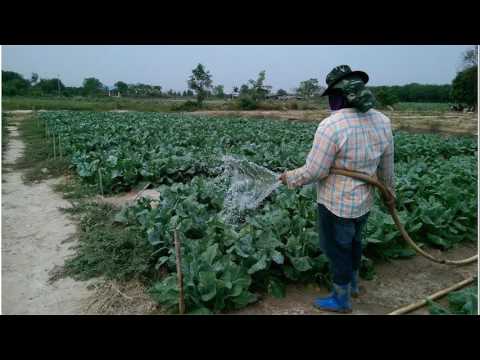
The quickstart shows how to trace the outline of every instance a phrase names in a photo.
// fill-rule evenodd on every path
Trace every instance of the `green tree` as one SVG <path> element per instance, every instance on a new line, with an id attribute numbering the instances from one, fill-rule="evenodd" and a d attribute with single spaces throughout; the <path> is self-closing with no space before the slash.
<path id="1" fill-rule="evenodd" d="M 84 79 L 83 84 L 83 94 L 89 96 L 95 96 L 99 95 L 103 92 L 104 86 L 101 82 L 101 81 L 93 77 L 89 78 Z"/>
<path id="2" fill-rule="evenodd" d="M 117 81 L 114 85 L 117 90 L 120 94 L 121 95 L 126 96 L 128 92 L 128 84 L 122 81 Z"/>
<path id="3" fill-rule="evenodd" d="M 35 87 L 36 88 L 40 89 L 41 93 L 45 95 L 52 95 L 62 93 L 65 89 L 65 85 L 60 81 L 62 80 L 55 78 L 51 79 L 40 79 L 40 80 Z"/>
<path id="4" fill-rule="evenodd" d="M 209 71 L 208 72 L 202 64 L 198 64 L 196 68 L 192 70 L 192 74 L 189 78 L 188 83 L 189 88 L 196 93 L 197 101 L 198 105 L 202 106 L 203 102 L 212 86 L 212 77 Z"/>
<path id="5" fill-rule="evenodd" d="M 266 73 L 263 69 L 259 74 L 256 80 L 249 80 L 250 87 L 248 92 L 254 101 L 263 100 L 269 92 L 271 87 L 269 86 L 265 86 L 264 83 L 266 77 Z"/>
<path id="6" fill-rule="evenodd" d="M 314 96 L 314 94 L 318 92 L 320 88 L 319 85 L 318 79 L 312 78 L 311 79 L 304 81 L 301 82 L 299 87 L 297 88 L 297 92 L 299 95 L 304 97 L 308 99 Z"/>
<path id="7" fill-rule="evenodd" d="M 456 76 L 452 83 L 452 97 L 455 102 L 468 105 L 469 106 L 477 106 L 477 90 L 478 66 L 472 66 L 456 74 Z"/>
<path id="8" fill-rule="evenodd" d="M 287 91 L 284 90 L 284 89 L 280 89 L 277 91 L 277 95 L 280 96 L 286 96 L 288 94 Z"/>
<path id="9" fill-rule="evenodd" d="M 375 95 L 376 99 L 380 105 L 384 107 L 387 106 L 391 106 L 398 102 L 398 99 L 393 92 L 387 89 L 383 89 L 378 91 Z"/>
<path id="10" fill-rule="evenodd" d="M 224 86 L 222 85 L 218 85 L 213 88 L 213 95 L 218 98 L 222 98 L 222 100 L 225 96 L 224 90 Z"/>
<path id="11" fill-rule="evenodd" d="M 30 82 L 22 77 L 23 76 L 18 73 L 10 71 L 2 71 L 2 93 L 6 96 L 25 95 L 28 91 L 30 87 Z"/>
<path id="12" fill-rule="evenodd" d="M 242 85 L 241 85 L 240 89 L 240 93 L 238 94 L 243 95 L 247 95 L 249 91 L 249 89 L 248 85 L 244 84 Z"/>
<path id="13" fill-rule="evenodd" d="M 463 63 L 464 69 L 470 68 L 471 67 L 478 66 L 478 49 L 479 47 L 480 46 L 476 45 L 464 52 L 463 57 Z"/>

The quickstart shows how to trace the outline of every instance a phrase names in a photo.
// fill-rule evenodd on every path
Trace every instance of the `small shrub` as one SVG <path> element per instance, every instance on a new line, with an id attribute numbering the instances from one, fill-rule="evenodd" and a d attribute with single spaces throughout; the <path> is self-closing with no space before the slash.
<path id="1" fill-rule="evenodd" d="M 297 102 L 292 102 L 288 104 L 288 108 L 291 110 L 298 110 L 298 106 Z"/>
<path id="2" fill-rule="evenodd" d="M 258 105 L 256 100 L 249 96 L 242 96 L 239 100 L 239 105 L 240 109 L 245 110 L 256 110 Z"/>
<path id="3" fill-rule="evenodd" d="M 199 109 L 200 107 L 198 103 L 190 100 L 178 105 L 173 105 L 172 108 L 173 111 L 194 111 Z"/>

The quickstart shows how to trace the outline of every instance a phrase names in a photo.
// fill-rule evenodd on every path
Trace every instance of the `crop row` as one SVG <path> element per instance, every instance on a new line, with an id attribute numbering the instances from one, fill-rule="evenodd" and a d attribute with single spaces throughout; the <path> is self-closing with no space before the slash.
<path id="1" fill-rule="evenodd" d="M 140 228 L 151 248 L 148 266 L 156 271 L 164 270 L 168 275 L 154 284 L 150 292 L 165 307 L 174 309 L 178 300 L 172 232 L 176 227 L 182 235 L 186 301 L 188 309 L 198 312 L 217 311 L 243 307 L 256 300 L 258 291 L 266 291 L 276 296 L 283 296 L 287 281 L 310 281 L 329 282 L 328 260 L 319 252 L 317 242 L 315 196 L 313 186 L 292 190 L 280 188 L 268 198 L 260 209 L 246 214 L 240 226 L 225 224 L 221 215 L 226 187 L 217 179 L 224 154 L 235 154 L 276 171 L 280 171 L 302 165 L 310 148 L 316 124 L 268 120 L 251 120 L 239 118 L 208 118 L 174 115 L 127 113 L 128 114 L 59 112 L 40 114 L 51 136 L 57 136 L 78 175 L 86 182 L 97 183 L 101 177 L 105 191 L 116 192 L 129 189 L 141 181 L 149 181 L 158 186 L 161 196 L 159 206 L 153 207 L 146 199 L 118 213 L 115 220 L 126 227 L 135 226 Z M 476 141 L 466 138 L 444 138 L 434 135 L 396 133 L 395 138 L 396 186 L 399 214 L 407 230 L 415 241 L 444 249 L 464 241 L 476 241 L 477 181 Z M 362 275 L 367 275 L 369 258 L 394 258 L 413 256 L 412 251 L 404 246 L 391 219 L 378 198 L 365 230 Z"/>

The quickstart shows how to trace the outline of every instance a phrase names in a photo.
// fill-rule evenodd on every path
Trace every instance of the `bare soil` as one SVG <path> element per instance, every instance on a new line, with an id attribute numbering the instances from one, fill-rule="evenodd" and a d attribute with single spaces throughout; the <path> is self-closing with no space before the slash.
<path id="1" fill-rule="evenodd" d="M 432 115 L 428 113 L 412 113 L 397 111 L 385 111 L 384 113 L 391 119 L 393 129 L 434 132 L 463 135 L 478 135 L 477 113 L 463 113 L 447 112 L 436 115 Z M 236 116 L 287 119 L 297 121 L 314 121 L 319 122 L 329 116 L 329 112 L 324 110 L 298 110 L 274 111 L 256 110 L 254 111 L 197 111 L 190 114 L 194 115 L 217 116 Z"/>

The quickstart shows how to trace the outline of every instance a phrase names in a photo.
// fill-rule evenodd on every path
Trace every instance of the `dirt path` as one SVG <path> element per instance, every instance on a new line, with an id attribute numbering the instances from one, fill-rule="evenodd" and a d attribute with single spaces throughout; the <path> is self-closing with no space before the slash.
<path id="1" fill-rule="evenodd" d="M 70 206 L 61 196 L 53 191 L 52 186 L 57 180 L 51 180 L 31 185 L 24 185 L 21 172 L 8 169 L 22 154 L 25 145 L 18 137 L 18 132 L 14 122 L 21 121 L 20 116 L 11 122 L 8 148 L 3 158 L 2 195 L 2 314 L 82 314 L 85 307 L 94 291 L 86 288 L 92 282 L 77 282 L 69 278 L 62 278 L 55 281 L 49 281 L 63 265 L 64 259 L 72 253 L 71 247 L 74 243 L 72 238 L 77 228 L 58 208 Z"/>

